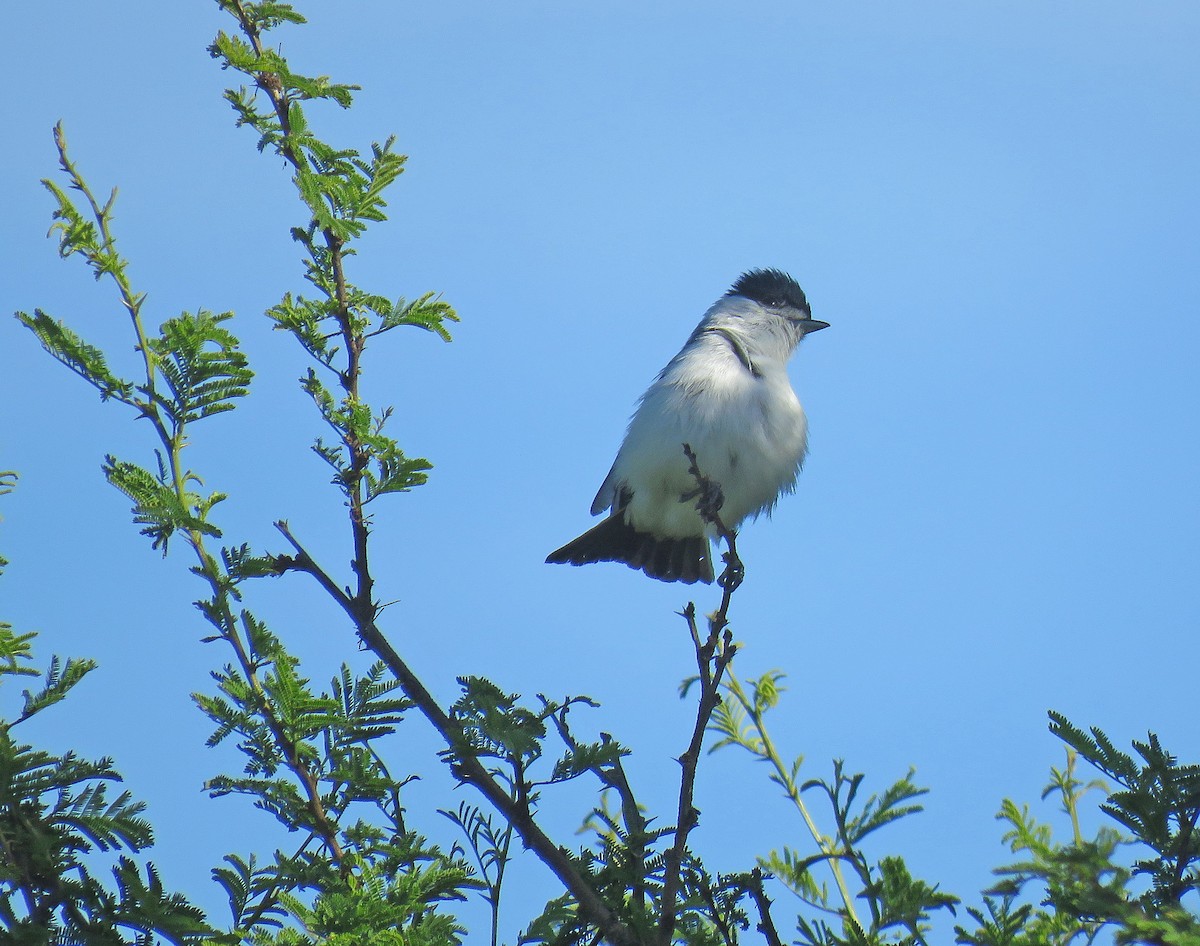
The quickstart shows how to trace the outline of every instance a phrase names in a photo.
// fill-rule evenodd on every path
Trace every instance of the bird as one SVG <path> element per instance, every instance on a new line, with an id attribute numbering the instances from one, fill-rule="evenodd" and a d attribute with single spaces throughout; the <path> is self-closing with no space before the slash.
<path id="1" fill-rule="evenodd" d="M 684 445 L 690 449 L 700 473 L 721 491 L 720 520 L 733 531 L 745 520 L 771 511 L 782 494 L 793 491 L 807 451 L 807 418 L 786 373 L 787 361 L 805 336 L 830 324 L 813 318 L 808 300 L 797 281 L 780 269 L 766 268 L 745 271 L 705 314 L 684 345 L 641 397 L 616 457 L 591 506 L 592 516 L 608 511 L 605 520 L 547 556 L 546 563 L 579 565 L 618 561 L 664 582 L 713 582 L 710 540 L 719 537 L 718 529 L 702 515 L 695 501 L 698 483 Z"/>

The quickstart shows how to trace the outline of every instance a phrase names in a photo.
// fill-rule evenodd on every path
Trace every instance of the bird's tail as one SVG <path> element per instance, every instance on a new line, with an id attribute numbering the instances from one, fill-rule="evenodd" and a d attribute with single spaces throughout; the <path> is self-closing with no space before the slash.
<path id="1" fill-rule="evenodd" d="M 701 536 L 678 538 L 660 538 L 638 531 L 625 522 L 625 517 L 619 512 L 608 517 L 591 529 L 548 556 L 546 562 L 579 565 L 608 561 L 622 562 L 660 581 L 678 581 L 689 584 L 699 581 L 711 583 L 714 577 L 708 538 Z"/>

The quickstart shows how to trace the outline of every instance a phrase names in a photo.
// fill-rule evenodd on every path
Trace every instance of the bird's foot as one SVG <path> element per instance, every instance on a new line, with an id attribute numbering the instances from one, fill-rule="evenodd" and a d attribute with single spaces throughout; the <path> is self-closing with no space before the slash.
<path id="1" fill-rule="evenodd" d="M 719 586 L 731 593 L 741 584 L 745 576 L 744 566 L 737 554 L 735 549 L 731 548 L 722 554 L 722 559 L 725 564 L 725 568 L 717 580 Z"/>
<path id="2" fill-rule="evenodd" d="M 689 444 L 684 443 L 682 447 L 690 465 L 689 472 L 698 484 L 696 488 L 680 495 L 680 502 L 687 502 L 697 500 L 696 507 L 705 521 L 720 526 L 719 512 L 725 500 L 721 485 L 700 471 L 695 454 Z"/>

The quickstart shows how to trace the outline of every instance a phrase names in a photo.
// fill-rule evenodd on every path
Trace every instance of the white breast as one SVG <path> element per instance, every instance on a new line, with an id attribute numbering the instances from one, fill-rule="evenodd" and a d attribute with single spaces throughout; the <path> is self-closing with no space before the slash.
<path id="1" fill-rule="evenodd" d="M 806 451 L 807 421 L 781 361 L 768 358 L 754 360 L 755 374 L 748 370 L 727 342 L 716 336 L 690 348 L 685 357 L 676 358 L 644 396 L 608 478 L 596 499 L 599 509 L 612 503 L 623 486 L 634 494 L 627 511 L 628 521 L 637 529 L 661 536 L 695 536 L 707 531 L 695 508 L 695 500 L 683 501 L 679 498 L 697 488 L 681 446 L 687 442 L 696 454 L 701 471 L 720 484 L 726 500 L 720 515 L 732 529 L 745 519 L 771 508 L 781 492 L 792 490 Z"/>

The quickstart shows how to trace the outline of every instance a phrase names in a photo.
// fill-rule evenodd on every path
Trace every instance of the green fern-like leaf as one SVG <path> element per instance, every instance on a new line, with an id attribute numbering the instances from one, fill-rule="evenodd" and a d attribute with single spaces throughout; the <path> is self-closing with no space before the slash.
<path id="1" fill-rule="evenodd" d="M 805 857 L 786 845 L 778 851 L 772 851 L 767 857 L 758 859 L 759 866 L 775 877 L 802 900 L 823 910 L 831 910 L 828 888 L 826 884 L 818 882 L 811 872 L 811 867 L 833 856 L 821 854 Z"/>
<path id="2" fill-rule="evenodd" d="M 233 401 L 247 394 L 252 375 L 245 356 L 239 349 L 236 337 L 221 325 L 232 317 L 232 313 L 213 314 L 202 310 L 196 313 L 185 313 L 162 324 L 159 337 L 149 343 L 158 359 L 159 369 L 171 393 L 171 397 L 158 397 L 159 405 L 177 427 L 233 408 Z"/>
<path id="3" fill-rule="evenodd" d="M 107 480 L 134 503 L 133 512 L 135 523 L 143 526 L 141 533 L 151 538 L 153 548 L 162 548 L 165 556 L 170 537 L 178 530 L 191 530 L 206 536 L 220 537 L 220 530 L 205 519 L 204 515 L 210 507 L 224 497 L 217 492 L 205 498 L 190 492 L 184 494 L 189 508 L 166 481 L 166 471 L 160 468 L 158 477 L 136 464 L 118 460 L 109 454 L 102 469 Z"/>
<path id="4" fill-rule="evenodd" d="M 910 769 L 907 775 L 895 783 L 880 795 L 871 797 L 864 805 L 861 814 L 847 821 L 847 837 L 851 844 L 858 845 L 865 837 L 882 827 L 900 818 L 922 811 L 924 806 L 917 804 L 907 804 L 911 799 L 919 797 L 928 793 L 928 789 L 916 786 L 911 780 L 915 770 Z"/>
<path id="5" fill-rule="evenodd" d="M 51 813 L 51 822 L 63 825 L 89 840 L 102 851 L 124 848 L 137 851 L 153 844 L 153 834 L 149 822 L 139 816 L 145 809 L 145 803 L 134 802 L 129 791 L 123 792 L 112 802 L 107 801 L 105 783 L 87 785 L 77 797 L 63 792 Z"/>
<path id="6" fill-rule="evenodd" d="M 453 706 L 451 716 L 460 725 L 470 748 L 476 753 L 526 761 L 531 761 L 541 756 L 541 742 L 546 736 L 545 722 L 538 715 L 517 704 L 518 695 L 506 693 L 489 681 L 480 677 L 461 677 L 457 679 L 464 693 Z"/>
<path id="7" fill-rule="evenodd" d="M 130 404 L 134 404 L 134 384 L 116 376 L 109 368 L 103 352 L 98 348 L 86 342 L 62 322 L 54 319 L 40 309 L 35 309 L 32 316 L 22 312 L 16 313 L 17 318 L 37 337 L 43 348 L 57 360 L 99 390 L 101 401 L 111 398 Z"/>
<path id="8" fill-rule="evenodd" d="M 285 916 L 285 910 L 278 904 L 275 886 L 275 872 L 269 868 L 263 869 L 258 866 L 253 854 L 247 860 L 235 855 L 226 855 L 223 859 L 228 866 L 214 868 L 212 872 L 214 878 L 225 891 L 229 899 L 233 927 L 250 933 L 257 925 L 266 928 L 281 926 L 280 917 Z"/>
<path id="9" fill-rule="evenodd" d="M 614 741 L 588 744 L 577 744 L 567 751 L 554 765 L 550 781 L 555 782 L 567 781 L 589 772 L 601 773 L 616 762 L 619 757 L 628 752 Z"/>
<path id="10" fill-rule="evenodd" d="M 379 333 L 403 326 L 414 326 L 434 333 L 447 342 L 452 340 L 451 334 L 445 323 L 459 321 L 459 317 L 452 307 L 433 292 L 429 292 L 410 302 L 402 297 L 384 313 Z"/>
<path id="11" fill-rule="evenodd" d="M 340 676 L 332 681 L 333 700 L 338 703 L 340 717 L 335 737 L 339 744 L 365 743 L 380 736 L 392 733 L 412 703 L 405 698 L 392 698 L 388 695 L 397 692 L 400 686 L 398 680 L 386 678 L 386 665 L 377 661 L 364 676 L 354 680 L 348 666 L 343 665 Z"/>
<path id="12" fill-rule="evenodd" d="M 330 301 L 312 301 L 300 296 L 294 297 L 288 292 L 279 303 L 269 309 L 266 314 L 274 323 L 276 329 L 290 332 L 311 356 L 326 366 L 330 365 L 340 349 L 331 342 L 331 337 L 324 327 L 325 320 L 331 317 L 333 306 Z"/>
<path id="13" fill-rule="evenodd" d="M 167 894 L 154 864 L 147 864 L 145 880 L 137 865 L 127 857 L 122 857 L 113 871 L 122 906 L 122 925 L 140 934 L 142 941 L 150 943 L 156 935 L 177 946 L 200 942 L 216 932 L 206 924 L 204 912 L 191 905 L 181 894 Z"/>
<path id="14" fill-rule="evenodd" d="M 877 926 L 881 930 L 899 926 L 915 937 L 921 937 L 928 928 L 928 917 L 933 910 L 948 909 L 953 915 L 959 899 L 913 877 L 902 859 L 897 857 L 884 857 L 879 864 L 878 879 L 865 887 L 864 895 L 879 902 Z"/>
<path id="15" fill-rule="evenodd" d="M 24 691 L 24 704 L 19 720 L 25 720 L 63 699 L 82 678 L 96 668 L 97 664 L 91 659 L 70 658 L 64 662 L 54 656 L 45 674 L 43 686 L 37 693 Z M 27 639 L 33 636 L 27 634 Z"/>
<path id="16" fill-rule="evenodd" d="M 1024 934 L 1034 907 L 1030 904 L 1017 905 L 1014 896 L 1010 895 L 997 900 L 992 897 L 984 897 L 984 904 L 987 911 L 987 917 L 979 908 L 967 907 L 966 912 L 979 928 L 973 932 L 960 925 L 955 926 L 956 938 L 955 942 L 964 946 L 1034 946 L 1034 942 Z"/>
<path id="17" fill-rule="evenodd" d="M 19 676 L 39 676 L 38 670 L 26 664 L 32 660 L 32 642 L 37 636 L 36 632 L 29 632 L 19 635 L 15 633 L 9 624 L 0 621 L 0 678 L 6 675 Z"/>

